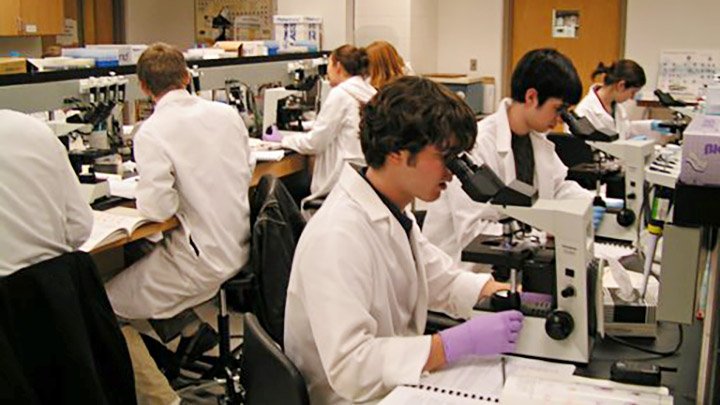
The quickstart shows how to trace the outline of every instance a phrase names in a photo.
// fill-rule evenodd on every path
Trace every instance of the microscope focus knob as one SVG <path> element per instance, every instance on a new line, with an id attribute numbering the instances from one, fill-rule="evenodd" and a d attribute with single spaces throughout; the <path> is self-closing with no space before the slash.
<path id="1" fill-rule="evenodd" d="M 631 210 L 624 208 L 616 215 L 616 220 L 619 225 L 625 227 L 632 225 L 635 221 L 635 213 Z"/>
<path id="2" fill-rule="evenodd" d="M 556 310 L 547 315 L 545 325 L 546 334 L 555 340 L 562 340 L 567 338 L 572 332 L 574 328 L 574 322 L 572 316 L 567 312 L 559 310 Z"/>
<path id="3" fill-rule="evenodd" d="M 575 288 L 572 286 L 568 286 L 561 291 L 561 296 L 565 298 L 575 296 Z"/>

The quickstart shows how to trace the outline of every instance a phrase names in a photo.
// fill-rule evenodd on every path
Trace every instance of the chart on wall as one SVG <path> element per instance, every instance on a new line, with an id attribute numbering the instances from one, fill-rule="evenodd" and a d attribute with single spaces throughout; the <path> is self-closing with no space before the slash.
<path id="1" fill-rule="evenodd" d="M 688 98 L 695 98 L 701 95 L 703 87 L 713 81 L 716 75 L 720 74 L 720 50 L 667 50 L 661 52 L 657 86 L 661 90 L 668 92 L 677 97 Z"/>
<path id="2" fill-rule="evenodd" d="M 195 0 L 195 36 L 197 44 L 213 45 L 216 41 L 231 40 L 244 40 L 273 39 L 273 16 L 277 11 L 277 0 Z"/>

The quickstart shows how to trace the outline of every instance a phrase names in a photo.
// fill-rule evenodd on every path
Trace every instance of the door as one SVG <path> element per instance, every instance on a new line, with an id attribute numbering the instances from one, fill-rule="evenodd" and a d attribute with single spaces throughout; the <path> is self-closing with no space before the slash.
<path id="1" fill-rule="evenodd" d="M 536 48 L 547 47 L 555 48 L 570 58 L 573 62 L 583 83 L 584 95 L 592 84 L 591 75 L 600 61 L 608 64 L 622 57 L 625 30 L 624 23 L 627 0 L 510 0 L 510 58 L 506 75 L 506 94 L 509 94 L 509 84 L 512 70 L 521 57 L 528 51 Z"/>

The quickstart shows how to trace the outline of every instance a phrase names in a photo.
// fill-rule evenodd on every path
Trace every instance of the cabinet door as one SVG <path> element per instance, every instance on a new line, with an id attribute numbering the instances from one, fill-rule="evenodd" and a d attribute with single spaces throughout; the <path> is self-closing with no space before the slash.
<path id="1" fill-rule="evenodd" d="M 15 36 L 19 34 L 20 30 L 20 23 L 19 19 L 20 13 L 20 0 L 0 0 L 0 23 L 0 36 Z"/>
<path id="2" fill-rule="evenodd" d="M 63 0 L 20 0 L 20 15 L 22 25 L 20 35 L 53 35 L 61 33 L 63 30 L 64 21 Z"/>

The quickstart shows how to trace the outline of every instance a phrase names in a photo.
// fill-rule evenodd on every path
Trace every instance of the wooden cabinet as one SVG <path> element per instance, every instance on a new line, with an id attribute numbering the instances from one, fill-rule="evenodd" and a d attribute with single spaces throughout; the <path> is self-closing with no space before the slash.
<path id="1" fill-rule="evenodd" d="M 0 0 L 0 7 L 3 11 L 0 14 L 0 36 L 21 36 L 54 35 L 61 33 L 63 31 L 64 19 L 64 13 L 63 0 Z"/>

